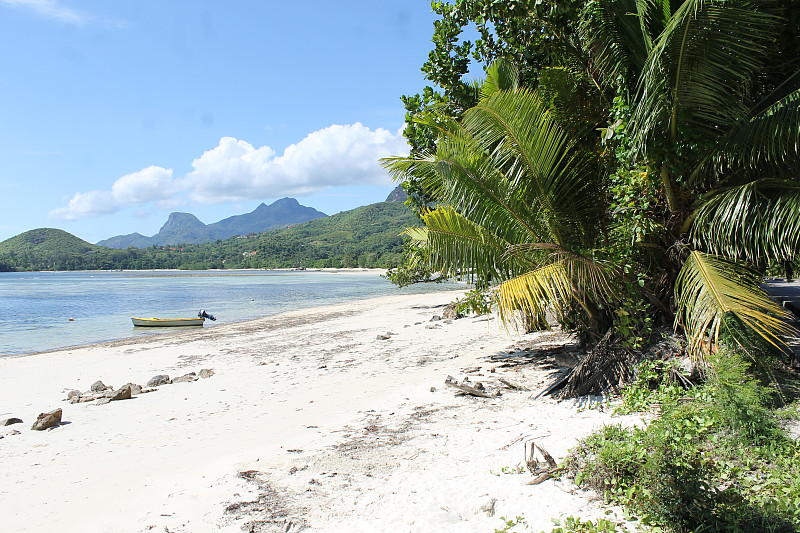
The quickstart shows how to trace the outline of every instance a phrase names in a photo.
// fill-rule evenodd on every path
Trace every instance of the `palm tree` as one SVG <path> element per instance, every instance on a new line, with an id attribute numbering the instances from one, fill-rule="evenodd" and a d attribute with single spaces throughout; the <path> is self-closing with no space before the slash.
<path id="1" fill-rule="evenodd" d="M 751 267 L 793 257 L 799 248 L 800 220 L 800 69 L 789 63 L 772 69 L 767 66 L 787 58 L 776 57 L 775 42 L 787 22 L 781 15 L 779 2 L 749 2 L 741 0 L 598 0 L 590 3 L 584 17 L 583 34 L 600 78 L 609 86 L 619 86 L 633 108 L 630 125 L 633 150 L 647 166 L 649 175 L 659 181 L 666 209 L 660 222 L 669 230 L 661 247 L 679 250 L 666 283 L 674 285 L 678 321 L 686 332 L 693 354 L 700 356 L 715 344 L 726 314 L 731 313 L 771 343 L 781 347 L 781 336 L 794 333 L 786 323 L 788 315 L 774 304 L 759 287 L 760 277 L 752 274 Z"/>
<path id="2" fill-rule="evenodd" d="M 600 191 L 602 179 L 597 163 L 556 122 L 535 91 L 517 88 L 513 70 L 503 63 L 496 63 L 489 71 L 478 105 L 466 111 L 460 122 L 433 116 L 427 122 L 441 133 L 434 152 L 418 157 L 384 159 L 382 164 L 397 177 L 414 176 L 441 205 L 422 214 L 425 227 L 407 231 L 414 241 L 427 247 L 434 267 L 448 274 L 469 271 L 479 284 L 495 286 L 498 308 L 504 319 L 512 321 L 521 309 L 523 317 L 541 318 L 550 309 L 563 320 L 576 320 L 597 335 L 604 311 L 615 298 L 614 286 L 622 280 L 616 268 L 604 260 L 600 251 L 603 234 L 598 223 L 606 209 Z"/>
<path id="3" fill-rule="evenodd" d="M 610 205 L 611 193 L 602 158 L 581 137 L 584 127 L 563 128 L 542 100 L 547 87 L 534 91 L 498 81 L 502 76 L 491 68 L 479 104 L 465 112 L 460 122 L 433 116 L 426 123 L 440 132 L 435 151 L 418 157 L 384 159 L 385 166 L 397 177 L 414 176 L 441 205 L 423 214 L 424 227 L 408 231 L 413 240 L 429 249 L 434 266 L 447 273 L 469 271 L 485 284 L 495 286 L 500 315 L 511 321 L 516 310 L 537 318 L 550 308 L 565 324 L 581 324 L 596 335 L 626 313 L 624 297 L 636 292 L 665 316 L 674 308 L 676 324 L 685 330 L 692 355 L 701 358 L 714 347 L 729 314 L 778 347 L 793 330 L 787 323 L 788 315 L 761 290 L 755 266 L 796 256 L 800 229 L 800 74 L 795 67 L 766 68 L 784 23 L 776 3 L 739 0 L 593 0 L 586 5 L 582 23 L 583 58 L 576 62 L 611 102 L 615 95 L 628 111 L 609 110 L 609 116 L 623 116 L 603 132 L 621 132 L 624 146 L 655 192 L 646 208 Z M 630 208 L 642 211 L 637 228 L 632 228 L 625 214 Z M 637 252 L 623 257 L 617 252 L 621 241 L 627 241 Z M 627 190 L 628 195 L 645 195 L 645 191 Z"/>

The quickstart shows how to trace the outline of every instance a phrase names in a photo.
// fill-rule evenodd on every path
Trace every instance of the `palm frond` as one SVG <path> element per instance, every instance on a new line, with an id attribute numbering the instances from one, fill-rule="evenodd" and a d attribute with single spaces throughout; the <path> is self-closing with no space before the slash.
<path id="1" fill-rule="evenodd" d="M 573 142 L 554 120 L 536 93 L 524 90 L 512 92 L 500 92 L 481 102 L 464 114 L 464 127 L 489 156 L 495 168 L 501 169 L 506 185 L 548 226 L 550 237 L 538 235 L 536 240 L 553 240 L 563 245 L 585 239 L 588 228 L 594 228 L 600 212 L 599 196 L 591 194 L 599 179 L 586 159 L 575 147 Z"/>
<path id="2" fill-rule="evenodd" d="M 697 183 L 707 172 L 716 173 L 725 166 L 736 168 L 748 168 L 775 176 L 782 176 L 796 178 L 800 173 L 800 71 L 764 100 L 772 102 L 764 108 L 736 124 L 732 128 L 719 142 L 714 144 L 711 151 L 701 161 L 690 177 L 691 183 Z M 785 95 L 788 85 L 794 86 L 794 90 Z"/>
<path id="3" fill-rule="evenodd" d="M 424 232 L 418 229 L 416 233 L 406 232 L 414 239 L 425 240 L 424 246 L 428 249 L 433 267 L 447 275 L 469 272 L 483 280 L 493 280 L 499 282 L 534 266 L 521 255 L 509 258 L 505 255 L 509 244 L 494 233 L 469 220 L 451 207 L 444 206 L 422 215 L 422 219 L 425 224 Z"/>
<path id="4" fill-rule="evenodd" d="M 759 277 L 748 268 L 713 255 L 692 251 L 680 271 L 675 286 L 677 305 L 676 326 L 679 322 L 683 326 L 689 345 L 689 351 L 693 357 L 701 359 L 718 344 L 720 331 L 726 314 L 732 313 L 744 324 L 775 347 L 785 349 L 784 336 L 796 335 L 795 329 L 788 324 L 789 314 L 772 300 L 759 286 Z"/>
<path id="5" fill-rule="evenodd" d="M 605 84 L 612 87 L 622 82 L 623 88 L 631 94 L 635 93 L 640 73 L 645 63 L 652 44 L 652 38 L 660 33 L 663 28 L 663 9 L 660 17 L 653 1 L 630 0 L 600 0 L 588 4 L 582 15 L 580 34 L 585 47 L 594 59 L 594 66 L 599 72 Z M 655 25 L 661 22 L 660 27 Z"/>
<path id="6" fill-rule="evenodd" d="M 691 227 L 690 235 L 695 245 L 715 254 L 747 261 L 752 264 L 792 258 L 800 255 L 800 185 L 796 182 L 773 180 L 760 180 L 721 192 L 704 203 L 697 211 Z"/>
<path id="7" fill-rule="evenodd" d="M 743 95 L 750 83 L 768 60 L 770 47 L 779 29 L 779 19 L 766 12 L 761 4 L 740 0 L 686 0 L 673 14 L 661 35 L 654 43 L 642 73 L 638 101 L 632 121 L 634 138 L 640 147 L 666 134 L 673 139 L 677 138 L 680 123 L 707 139 L 716 139 L 731 126 L 747 116 L 748 110 Z"/>
<path id="8" fill-rule="evenodd" d="M 519 70 L 517 66 L 509 61 L 499 60 L 491 64 L 487 70 L 486 78 L 481 85 L 479 90 L 481 99 L 485 99 L 500 91 L 517 91 L 519 80 Z"/>
<path id="9" fill-rule="evenodd" d="M 611 302 L 615 297 L 616 280 L 612 270 L 599 263 L 564 250 L 555 250 L 548 254 L 546 263 L 501 283 L 498 287 L 498 309 L 501 319 L 505 322 L 514 322 L 515 312 L 520 311 L 531 316 L 541 316 L 549 309 L 561 316 L 570 303 L 580 305 L 590 318 L 597 303 Z"/>

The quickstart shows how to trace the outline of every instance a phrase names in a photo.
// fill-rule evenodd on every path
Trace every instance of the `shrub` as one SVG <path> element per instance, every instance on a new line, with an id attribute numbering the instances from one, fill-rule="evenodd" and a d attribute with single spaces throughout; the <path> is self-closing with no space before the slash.
<path id="1" fill-rule="evenodd" d="M 797 531 L 800 523 L 800 445 L 784 436 L 768 407 L 772 392 L 750 374 L 746 356 L 733 352 L 727 352 L 710 361 L 713 369 L 706 384 L 689 391 L 674 389 L 667 377 L 669 365 L 647 363 L 641 366 L 637 379 L 626 391 L 625 405 L 632 410 L 651 403 L 660 404 L 662 414 L 646 428 L 626 428 L 609 426 L 585 439 L 572 453 L 563 468 L 574 475 L 577 483 L 601 492 L 608 501 L 622 505 L 646 524 L 678 532 L 698 531 L 779 532 Z"/>

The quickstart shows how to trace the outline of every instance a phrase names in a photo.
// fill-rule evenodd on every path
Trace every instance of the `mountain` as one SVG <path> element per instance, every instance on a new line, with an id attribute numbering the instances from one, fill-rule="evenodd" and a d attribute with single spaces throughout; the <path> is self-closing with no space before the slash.
<path id="1" fill-rule="evenodd" d="M 313 208 L 301 205 L 295 198 L 282 198 L 268 206 L 263 203 L 250 213 L 232 216 L 210 225 L 218 234 L 223 233 L 227 234 L 224 238 L 233 236 L 257 233 L 301 223 L 320 218 L 326 217 L 327 215 Z"/>
<path id="2" fill-rule="evenodd" d="M 398 185 L 389 195 L 384 202 L 390 203 L 397 202 L 405 202 L 408 196 L 405 190 L 402 185 Z"/>
<path id="3" fill-rule="evenodd" d="M 176 247 L 147 246 L 141 249 L 114 249 L 91 244 L 61 230 L 44 228 L 29 231 L 0 243 L 0 271 L 119 269 L 150 269 L 267 268 L 304 266 L 309 268 L 330 267 L 390 267 L 396 265 L 402 251 L 403 239 L 400 235 L 406 228 L 421 224 L 415 214 L 400 202 L 381 202 L 268 232 Z M 180 213 L 172 215 L 163 229 L 168 234 L 178 229 L 193 229 L 200 232 L 209 228 L 190 214 Z M 141 239 L 150 239 L 137 234 L 132 234 Z"/>
<path id="4" fill-rule="evenodd" d="M 0 243 L 0 254 L 43 253 L 83 253 L 97 250 L 98 246 L 89 243 L 63 230 L 52 228 L 40 228 L 30 230 Z"/>
<path id="5" fill-rule="evenodd" d="M 80 269 L 86 261 L 105 249 L 87 242 L 63 230 L 52 228 L 37 228 L 0 242 L 0 271 L 9 271 L 30 269 L 43 270 L 61 270 Z"/>
<path id="6" fill-rule="evenodd" d="M 156 235 L 148 238 L 137 233 L 112 237 L 98 242 L 97 245 L 118 249 L 183 244 L 198 244 L 226 239 L 235 236 L 259 233 L 328 216 L 317 210 L 300 204 L 295 198 L 283 198 L 269 205 L 262 203 L 253 212 L 229 217 L 218 222 L 206 225 L 192 214 L 176 212 L 170 214 L 167 221 Z"/>
<path id="7" fill-rule="evenodd" d="M 394 267 L 403 249 L 403 239 L 401 235 L 406 228 L 422 224 L 415 213 L 399 202 L 380 202 L 248 238 L 231 239 L 218 243 L 209 243 L 197 246 L 205 251 L 201 254 L 208 260 L 225 260 L 225 268 L 266 268 L 304 266 L 309 268 L 332 267 Z"/>

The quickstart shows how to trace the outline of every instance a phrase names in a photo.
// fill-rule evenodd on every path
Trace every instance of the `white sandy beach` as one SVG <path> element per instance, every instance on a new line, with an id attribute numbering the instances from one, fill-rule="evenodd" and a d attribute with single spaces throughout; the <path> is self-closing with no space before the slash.
<path id="1" fill-rule="evenodd" d="M 532 364 L 506 368 L 489 357 L 533 344 L 562 345 L 567 338 L 554 333 L 512 334 L 485 317 L 468 317 L 450 322 L 429 320 L 457 295 L 452 292 L 381 298 L 288 313 L 254 321 L 0 360 L 0 419 L 20 417 L 25 423 L 0 428 L 0 513 L 3 531 L 117 532 L 292 531 L 430 531 L 487 532 L 503 526 L 500 517 L 524 516 L 532 531 L 551 530 L 551 519 L 564 515 L 605 516 L 596 501 L 564 480 L 529 486 L 531 473 L 503 473 L 524 462 L 523 446 L 533 438 L 560 460 L 578 439 L 606 423 L 630 423 L 632 419 L 612 418 L 603 405 L 533 399 L 553 370 Z M 102 405 L 64 402 L 71 389 L 86 391 L 96 379 L 116 388 L 129 381 L 143 385 L 157 373 L 175 377 L 206 368 L 216 373 L 208 379 L 160 386 L 155 391 Z M 503 390 L 502 396 L 489 399 L 458 395 L 443 383 L 447 374 L 461 379 L 465 372 L 491 389 L 501 387 L 499 376 L 527 385 L 532 391 Z M 63 425 L 46 431 L 29 430 L 38 413 L 63 408 Z"/>

